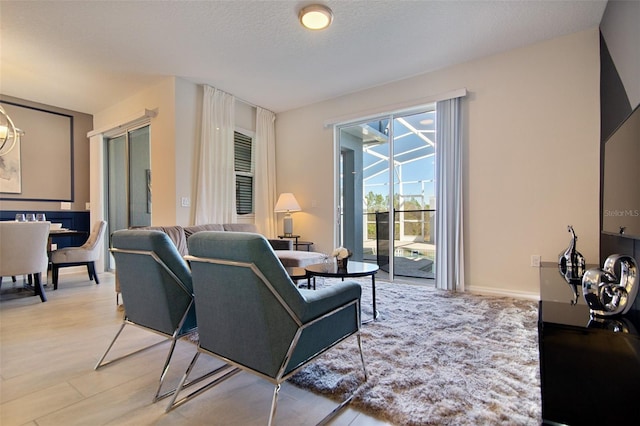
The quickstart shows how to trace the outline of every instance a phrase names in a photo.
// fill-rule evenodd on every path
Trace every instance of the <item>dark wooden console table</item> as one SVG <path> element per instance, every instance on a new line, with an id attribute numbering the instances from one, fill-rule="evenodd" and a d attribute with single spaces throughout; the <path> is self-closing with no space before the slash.
<path id="1" fill-rule="evenodd" d="M 552 425 L 560 424 L 577 425 L 605 425 L 640 424 L 640 407 L 636 393 L 640 385 L 640 312 L 633 310 L 621 317 L 591 318 L 589 310 L 580 294 L 580 303 L 572 306 L 569 302 L 571 291 L 557 271 L 557 265 L 553 265 L 555 269 L 541 270 L 541 297 L 538 320 L 543 424 Z M 544 300 L 549 294 L 543 287 L 555 281 L 552 273 L 558 274 L 557 283 L 561 300 Z"/>

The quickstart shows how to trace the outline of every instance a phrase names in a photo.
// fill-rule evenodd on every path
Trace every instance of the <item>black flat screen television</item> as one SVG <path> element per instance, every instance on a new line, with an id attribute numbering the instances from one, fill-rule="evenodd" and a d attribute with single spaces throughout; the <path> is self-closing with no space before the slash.
<path id="1" fill-rule="evenodd" d="M 624 121 L 605 143 L 604 151 L 602 193 L 602 231 L 607 233 L 622 234 L 628 237 L 640 239 L 640 113 L 637 106 L 629 117 Z"/>

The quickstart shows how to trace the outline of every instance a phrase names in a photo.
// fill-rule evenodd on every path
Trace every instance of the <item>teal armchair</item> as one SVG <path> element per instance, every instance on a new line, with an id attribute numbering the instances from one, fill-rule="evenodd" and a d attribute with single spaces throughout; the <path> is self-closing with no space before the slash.
<path id="1" fill-rule="evenodd" d="M 262 377 L 275 385 L 269 419 L 269 425 L 274 421 L 280 384 L 330 348 L 352 335 L 356 335 L 365 381 L 367 377 L 360 336 L 360 304 L 361 288 L 358 283 L 346 281 L 318 290 L 297 289 L 266 239 L 259 234 L 238 232 L 199 232 L 188 239 L 189 253 L 188 259 L 191 266 L 199 334 L 198 351 L 181 381 L 185 381 L 201 353 L 215 356 L 229 364 Z M 195 396 L 196 392 L 176 402 L 181 383 L 166 411 L 168 411 Z M 341 408 L 350 401 L 351 396 L 337 408 Z"/>
<path id="2" fill-rule="evenodd" d="M 173 353 L 178 340 L 197 331 L 197 326 L 190 268 L 166 233 L 155 230 L 120 230 L 112 233 L 112 246 L 111 251 L 115 259 L 122 294 L 125 313 L 122 324 L 108 347 L 95 367 L 96 370 L 102 367 L 154 346 L 149 346 L 105 362 L 107 356 L 126 325 L 133 325 L 165 337 L 160 343 L 171 342 L 169 351 L 160 375 L 159 382 L 153 402 L 173 394 L 176 388 L 161 394 L 164 378 L 169 369 Z M 197 378 L 198 381 L 209 376 Z"/>

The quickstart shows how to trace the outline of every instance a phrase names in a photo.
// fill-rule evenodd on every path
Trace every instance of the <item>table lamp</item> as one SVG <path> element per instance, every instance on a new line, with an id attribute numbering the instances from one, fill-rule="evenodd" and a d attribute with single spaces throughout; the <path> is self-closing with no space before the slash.
<path id="1" fill-rule="evenodd" d="M 284 235 L 288 237 L 293 235 L 293 225 L 292 218 L 290 212 L 301 211 L 301 209 L 296 199 L 292 193 L 281 193 L 274 209 L 274 212 L 285 212 L 285 216 L 283 220 L 283 231 Z"/>

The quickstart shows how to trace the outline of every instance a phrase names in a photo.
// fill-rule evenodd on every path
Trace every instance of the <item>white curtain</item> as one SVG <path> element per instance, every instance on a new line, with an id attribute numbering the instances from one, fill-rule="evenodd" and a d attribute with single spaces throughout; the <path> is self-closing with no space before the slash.
<path id="1" fill-rule="evenodd" d="M 199 155 L 199 160 L 196 189 L 195 224 L 218 223 L 236 223 L 236 209 L 234 159 L 235 97 L 217 89 L 204 85 L 204 90 L 202 112 L 202 126 Z"/>
<path id="2" fill-rule="evenodd" d="M 268 238 L 275 238 L 277 233 L 276 220 L 274 209 L 276 202 L 276 176 L 275 153 L 275 113 L 257 106 L 256 127 L 256 132 L 254 142 L 254 156 L 255 160 L 254 181 L 254 201 L 255 223 L 259 231 Z"/>
<path id="3" fill-rule="evenodd" d="M 436 179 L 437 183 L 436 192 L 437 207 L 436 220 L 436 288 L 444 289 L 461 292 L 465 290 L 464 276 L 463 217 L 462 154 L 461 113 L 461 98 L 454 98 L 436 103 L 436 141 L 437 145 L 436 166 Z"/>

